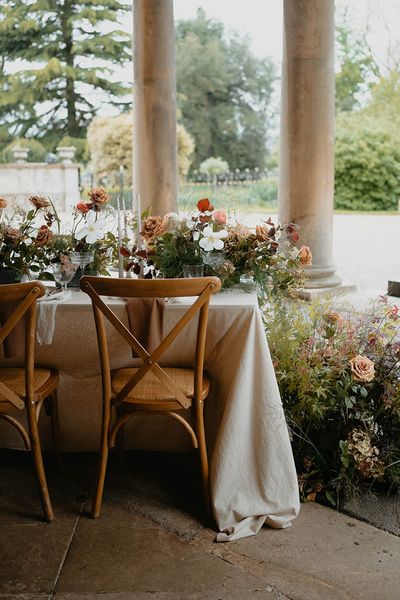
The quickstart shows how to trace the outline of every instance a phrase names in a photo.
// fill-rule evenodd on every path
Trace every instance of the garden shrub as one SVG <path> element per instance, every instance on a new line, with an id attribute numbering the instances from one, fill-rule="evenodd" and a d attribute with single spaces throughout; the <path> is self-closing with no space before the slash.
<path id="1" fill-rule="evenodd" d="M 57 145 L 59 147 L 75 147 L 76 151 L 74 161 L 78 162 L 87 163 L 89 159 L 89 149 L 87 140 L 84 138 L 79 138 L 68 136 L 64 136 Z"/>
<path id="2" fill-rule="evenodd" d="M 13 150 L 18 147 L 27 148 L 29 149 L 29 153 L 27 158 L 27 162 L 44 162 L 47 151 L 43 144 L 36 140 L 32 139 L 16 139 L 6 146 L 2 152 L 2 161 L 6 163 L 11 163 L 15 162 L 13 155 Z"/>
<path id="3" fill-rule="evenodd" d="M 306 306 L 300 303 L 276 304 L 266 318 L 267 333 L 281 395 L 288 423 L 293 434 L 293 449 L 298 473 L 300 492 L 303 500 L 327 499 L 332 503 L 338 502 L 341 495 L 349 496 L 353 492 L 380 486 L 398 491 L 400 487 L 400 314 L 398 308 L 389 306 L 383 296 L 379 301 L 375 302 L 367 313 L 358 314 L 351 308 L 336 308 L 332 301 Z"/>
<path id="4" fill-rule="evenodd" d="M 335 208 L 351 210 L 390 210 L 397 209 L 397 205 L 400 194 L 400 149 L 398 143 L 397 128 L 391 129 L 387 122 L 383 120 L 377 121 L 361 114 L 338 116 L 335 152 Z"/>

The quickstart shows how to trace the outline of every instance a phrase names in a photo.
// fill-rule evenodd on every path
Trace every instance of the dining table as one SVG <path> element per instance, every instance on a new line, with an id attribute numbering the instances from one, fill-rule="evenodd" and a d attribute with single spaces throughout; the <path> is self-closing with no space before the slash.
<path id="1" fill-rule="evenodd" d="M 230 290 L 211 296 L 204 363 L 212 382 L 210 394 L 206 401 L 205 416 L 208 451 L 210 459 L 210 484 L 212 509 L 219 531 L 216 541 L 232 541 L 257 533 L 264 524 L 274 528 L 288 528 L 298 514 L 300 505 L 296 472 L 289 434 L 256 293 Z M 58 369 L 60 376 L 58 394 L 60 447 L 63 452 L 93 452 L 99 449 L 102 404 L 101 373 L 93 313 L 89 297 L 79 290 L 73 290 L 66 297 L 53 300 L 48 331 L 36 343 L 36 362 Z M 189 451 L 192 447 L 185 431 L 173 421 L 161 415 L 135 415 L 125 426 L 125 448 L 178 452 Z M 195 323 L 187 326 L 164 355 L 161 364 L 165 366 L 189 366 L 193 363 L 195 338 Z M 130 367 L 132 363 L 131 349 L 108 322 L 107 335 L 112 368 Z M 165 303 L 164 328 L 166 333 L 178 321 L 192 299 L 181 298 Z M 23 448 L 18 434 L 0 420 L 0 447 Z M 128 316 L 124 299 L 106 298 L 106 303 L 128 327 Z M 50 443 L 50 421 L 43 413 L 39 422 L 43 448 L 48 450 Z M 190 420 L 190 410 L 181 413 Z"/>

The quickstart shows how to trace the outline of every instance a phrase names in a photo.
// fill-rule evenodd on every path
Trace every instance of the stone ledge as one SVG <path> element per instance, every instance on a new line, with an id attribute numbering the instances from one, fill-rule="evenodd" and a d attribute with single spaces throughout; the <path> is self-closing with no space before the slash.
<path id="1" fill-rule="evenodd" d="M 334 287 L 320 288 L 304 288 L 297 293 L 300 298 L 310 302 L 314 300 L 329 297 L 333 297 L 342 296 L 348 294 L 357 292 L 357 285 L 348 283 L 350 284 L 342 284 Z"/>
<path id="2" fill-rule="evenodd" d="M 359 494 L 350 499 L 343 501 L 341 505 L 340 510 L 345 513 L 360 520 L 364 521 L 377 528 L 384 530 L 397 536 L 400 536 L 400 495 L 388 495 L 382 492 Z"/>

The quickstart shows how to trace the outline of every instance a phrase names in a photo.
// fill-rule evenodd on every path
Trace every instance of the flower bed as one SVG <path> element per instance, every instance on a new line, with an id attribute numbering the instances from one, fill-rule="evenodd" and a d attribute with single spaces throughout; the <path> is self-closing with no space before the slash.
<path id="1" fill-rule="evenodd" d="M 302 304 L 275 304 L 265 320 L 277 377 L 287 417 L 293 436 L 293 447 L 298 471 L 300 492 L 303 500 L 327 499 L 333 504 L 338 503 L 341 497 L 370 487 L 400 489 L 400 329 L 399 308 L 389 306 L 385 297 L 381 297 L 366 314 L 358 315 L 353 309 L 342 306 L 339 311 L 331 302 L 306 307 Z"/>

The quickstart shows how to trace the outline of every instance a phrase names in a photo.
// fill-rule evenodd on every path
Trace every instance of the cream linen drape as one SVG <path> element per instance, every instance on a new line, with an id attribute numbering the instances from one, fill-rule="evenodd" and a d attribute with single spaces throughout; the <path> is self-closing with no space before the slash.
<path id="1" fill-rule="evenodd" d="M 297 480 L 289 438 L 272 364 L 255 294 L 222 293 L 212 297 L 206 346 L 205 366 L 215 383 L 206 404 L 206 421 L 209 451 L 211 458 L 211 491 L 214 516 L 219 529 L 218 541 L 228 541 L 255 534 L 264 523 L 276 528 L 288 527 L 299 511 Z M 60 370 L 59 405 L 62 448 L 66 451 L 92 451 L 98 448 L 101 416 L 101 391 L 100 370 L 92 310 L 88 298 L 80 292 L 73 292 L 71 300 L 58 304 L 52 345 L 37 347 L 37 360 Z M 128 425 L 126 435 L 126 447 L 172 450 L 183 450 L 189 447 L 185 434 L 175 423 L 162 417 L 145 418 L 137 416 Z M 194 329 L 189 327 L 166 354 L 164 364 L 189 365 L 193 357 Z M 108 338 L 113 367 L 128 366 L 132 359 L 129 349 L 110 325 Z M 180 318 L 185 302 L 166 305 L 164 323 L 166 331 Z M 0 423 L 0 445 L 11 447 L 21 446 L 19 440 L 13 431 Z M 127 315 L 124 303 L 118 300 L 109 301 L 115 311 L 127 324 Z M 44 446 L 48 437 L 47 420 L 42 420 Z"/>

